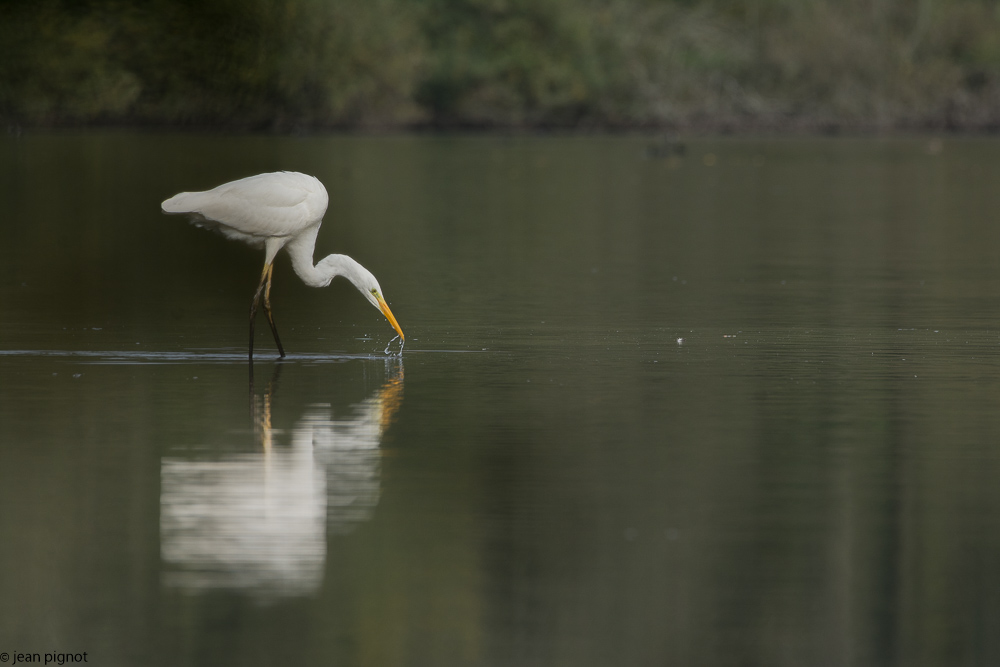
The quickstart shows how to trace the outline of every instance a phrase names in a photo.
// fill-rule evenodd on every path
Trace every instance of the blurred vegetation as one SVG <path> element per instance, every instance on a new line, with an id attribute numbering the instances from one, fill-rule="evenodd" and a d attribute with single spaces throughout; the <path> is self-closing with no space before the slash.
<path id="1" fill-rule="evenodd" d="M 286 130 L 322 127 L 704 127 L 717 129 L 764 128 L 925 128 L 994 129 L 1000 127 L 1000 7 L 985 0 L 38 0 L 0 3 L 0 119 L 9 125 L 136 124 L 207 126 Z"/>

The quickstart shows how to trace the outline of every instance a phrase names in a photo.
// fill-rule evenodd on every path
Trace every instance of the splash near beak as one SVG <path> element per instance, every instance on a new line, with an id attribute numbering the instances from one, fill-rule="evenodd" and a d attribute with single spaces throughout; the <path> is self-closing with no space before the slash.
<path id="1" fill-rule="evenodd" d="M 405 340 L 405 337 L 400 327 L 384 299 L 379 295 L 376 296 L 380 310 L 398 334 L 401 340 Z"/>

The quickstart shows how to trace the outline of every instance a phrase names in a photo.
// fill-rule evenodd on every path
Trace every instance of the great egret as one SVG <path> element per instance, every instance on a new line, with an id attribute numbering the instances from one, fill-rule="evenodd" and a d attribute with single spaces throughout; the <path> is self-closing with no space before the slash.
<path id="1" fill-rule="evenodd" d="M 277 172 L 256 175 L 230 182 L 204 192 L 182 192 L 164 201 L 161 209 L 167 213 L 192 215 L 196 225 L 218 230 L 226 236 L 265 249 L 265 261 L 259 284 L 251 304 L 250 319 L 249 358 L 253 358 L 255 316 L 263 295 L 263 308 L 281 357 L 285 356 L 272 315 L 269 296 L 275 256 L 284 246 L 291 258 L 293 269 L 307 286 L 325 287 L 337 276 L 344 276 L 383 314 L 403 341 L 405 337 L 386 302 L 376 278 L 360 264 L 346 255 L 332 254 L 313 265 L 314 246 L 329 200 L 326 189 L 316 177 L 296 172 Z"/>

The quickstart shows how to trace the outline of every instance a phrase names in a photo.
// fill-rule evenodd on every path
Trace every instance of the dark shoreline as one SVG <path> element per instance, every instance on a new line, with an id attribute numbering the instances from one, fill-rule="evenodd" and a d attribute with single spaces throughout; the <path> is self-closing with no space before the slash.
<path id="1" fill-rule="evenodd" d="M 0 129 L 129 128 L 288 134 L 323 132 L 526 132 L 840 135 L 902 133 L 1000 133 L 1000 13 L 990 1 L 887 3 L 881 0 L 674 0 L 375 0 L 353 3 L 288 0 L 175 2 L 170 0 L 25 0 L 9 2 L 0 18 Z"/>
<path id="2" fill-rule="evenodd" d="M 465 123 L 444 124 L 424 123 L 405 125 L 364 126 L 328 125 L 289 127 L 252 127 L 236 123 L 171 124 L 163 123 L 117 121 L 113 122 L 75 122 L 44 124 L 6 123 L 5 134 L 13 137 L 34 134 L 55 134 L 93 131 L 203 134 L 207 135 L 274 136 L 349 135 L 367 136 L 424 135 L 598 136 L 635 135 L 654 137 L 843 137 L 847 138 L 925 136 L 1000 136 L 1000 123 L 990 123 L 962 125 L 933 123 L 891 125 L 805 121 L 784 124 L 722 121 L 680 124 L 612 125 L 569 127 L 542 125 L 537 126 L 489 125 Z"/>

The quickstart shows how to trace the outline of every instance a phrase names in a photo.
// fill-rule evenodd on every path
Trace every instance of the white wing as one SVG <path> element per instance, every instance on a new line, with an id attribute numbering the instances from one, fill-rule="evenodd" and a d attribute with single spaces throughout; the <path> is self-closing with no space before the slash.
<path id="1" fill-rule="evenodd" d="M 162 209 L 168 213 L 183 213 L 196 215 L 196 224 L 217 229 L 226 235 L 259 246 L 269 237 L 293 237 L 312 226 L 318 226 L 328 206 L 328 194 L 321 182 L 314 177 L 296 172 L 276 172 L 253 176 L 230 182 L 204 192 L 183 192 L 162 202 Z"/>

